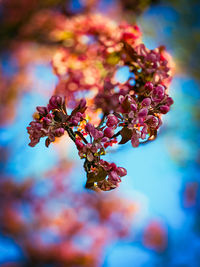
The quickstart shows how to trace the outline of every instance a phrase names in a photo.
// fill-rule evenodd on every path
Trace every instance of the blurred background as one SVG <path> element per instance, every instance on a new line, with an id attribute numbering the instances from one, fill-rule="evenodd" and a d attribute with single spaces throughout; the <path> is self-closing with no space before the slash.
<path id="1" fill-rule="evenodd" d="M 0 192 L 0 266 L 94 266 L 113 267 L 124 266 L 129 267 L 158 266 L 200 266 L 200 152 L 199 148 L 200 126 L 200 67 L 199 63 L 200 45 L 200 4 L 198 0 L 137 0 L 64 0 L 2 0 L 0 4 L 0 79 L 0 165 L 1 169 Z M 58 81 L 52 70 L 51 59 L 59 43 L 47 38 L 61 16 L 73 17 L 77 14 L 88 14 L 92 12 L 99 12 L 119 22 L 125 20 L 131 23 L 136 21 L 143 34 L 142 40 L 150 50 L 164 44 L 175 61 L 175 72 L 169 93 L 174 99 L 172 110 L 165 116 L 163 126 L 156 140 L 134 149 L 128 144 L 108 154 L 106 158 L 127 169 L 128 174 L 115 192 L 103 192 L 98 194 L 84 189 L 85 175 L 76 150 L 67 138 L 52 145 L 47 149 L 42 141 L 34 148 L 28 147 L 29 139 L 26 129 L 37 106 L 46 104 Z"/>

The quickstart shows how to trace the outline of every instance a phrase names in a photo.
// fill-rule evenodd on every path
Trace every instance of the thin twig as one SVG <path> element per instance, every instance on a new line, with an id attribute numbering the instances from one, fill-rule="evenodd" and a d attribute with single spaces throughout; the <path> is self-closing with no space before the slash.
<path id="1" fill-rule="evenodd" d="M 99 129 L 103 124 L 105 119 L 107 115 L 105 112 L 97 128 Z"/>
<path id="2" fill-rule="evenodd" d="M 85 143 L 86 145 L 88 142 L 84 137 L 81 132 L 77 131 L 74 133 L 77 134 Z"/>
<path id="3" fill-rule="evenodd" d="M 76 138 L 74 133 L 70 127 L 66 126 L 65 129 L 67 132 L 69 136 L 72 140 L 74 143 L 76 140 Z"/>

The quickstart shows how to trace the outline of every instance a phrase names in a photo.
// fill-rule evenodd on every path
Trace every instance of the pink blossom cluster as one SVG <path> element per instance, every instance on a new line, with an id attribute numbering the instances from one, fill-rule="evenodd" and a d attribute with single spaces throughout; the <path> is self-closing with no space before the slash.
<path id="1" fill-rule="evenodd" d="M 119 25 L 106 18 L 107 23 L 103 22 L 101 15 L 91 15 L 89 16 L 79 16 L 66 20 L 66 23 L 53 34 L 65 33 L 65 44 L 55 55 L 53 59 L 53 68 L 59 79 L 55 92 L 47 107 L 38 107 L 35 119 L 28 128 L 32 146 L 36 145 L 42 137 L 47 136 L 46 142 L 47 146 L 66 131 L 77 147 L 80 158 L 84 160 L 84 168 L 87 174 L 86 187 L 93 189 L 98 188 L 107 191 L 118 187 L 122 177 L 126 174 L 126 170 L 111 163 L 102 160 L 101 157 L 106 154 L 106 149 L 114 144 L 124 144 L 131 141 L 133 147 L 138 147 L 140 143 L 155 139 L 158 130 L 162 124 L 161 117 L 169 111 L 173 101 L 167 92 L 167 87 L 171 79 L 170 72 L 170 63 L 165 49 L 161 47 L 149 51 L 140 40 L 141 33 L 136 25 L 129 25 L 125 23 Z M 119 82 L 116 77 L 119 69 L 124 66 L 128 67 L 129 75 L 125 82 Z M 86 100 L 81 99 L 77 96 L 84 90 L 92 93 L 92 97 L 86 96 Z M 67 115 L 65 100 L 67 100 L 67 107 L 73 108 L 71 115 Z M 97 123 L 93 123 L 95 116 Z M 97 117 L 101 114 L 101 120 Z"/>
<path id="2" fill-rule="evenodd" d="M 83 114 L 85 110 L 86 102 L 84 99 L 80 100 L 78 106 L 72 111 L 71 116 L 67 115 L 65 103 L 64 99 L 59 96 L 52 96 L 49 101 L 47 107 L 40 106 L 36 107 L 37 111 L 34 115 L 34 120 L 30 122 L 30 124 L 27 128 L 31 142 L 28 144 L 33 147 L 38 143 L 42 137 L 47 137 L 44 144 L 48 147 L 51 142 L 54 142 L 56 137 L 60 137 L 64 134 L 65 130 L 69 127 L 78 126 L 79 122 L 83 120 Z"/>

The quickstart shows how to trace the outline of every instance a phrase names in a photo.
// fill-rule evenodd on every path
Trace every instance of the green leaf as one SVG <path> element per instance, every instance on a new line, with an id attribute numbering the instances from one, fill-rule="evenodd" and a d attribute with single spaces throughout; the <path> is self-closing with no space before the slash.
<path id="1" fill-rule="evenodd" d="M 97 173 L 91 172 L 87 174 L 87 183 L 92 183 L 101 181 L 105 179 L 107 175 L 107 172 L 101 167 L 99 168 Z"/>

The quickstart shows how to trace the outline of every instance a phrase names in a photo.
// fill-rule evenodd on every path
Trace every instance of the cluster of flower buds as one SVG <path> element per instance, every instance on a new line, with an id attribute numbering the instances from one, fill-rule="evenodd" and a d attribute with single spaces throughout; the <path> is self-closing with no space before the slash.
<path id="1" fill-rule="evenodd" d="M 87 174 L 86 188 L 99 188 L 106 191 L 117 187 L 122 176 L 126 175 L 126 169 L 117 166 L 113 163 L 102 161 L 101 156 L 106 153 L 106 149 L 116 143 L 123 144 L 131 141 L 133 147 L 138 147 L 140 143 L 155 139 L 158 130 L 162 123 L 161 117 L 169 111 L 173 101 L 167 93 L 167 87 L 170 81 L 170 65 L 164 46 L 151 50 L 147 49 L 144 44 L 140 43 L 140 29 L 135 25 L 124 24 L 118 25 L 107 19 L 107 24 L 103 22 L 102 17 L 97 15 L 75 17 L 58 30 L 68 33 L 64 41 L 67 45 L 58 51 L 53 60 L 54 70 L 59 79 L 55 92 L 63 97 L 54 96 L 47 107 L 37 107 L 38 113 L 28 129 L 32 146 L 38 143 L 41 137 L 47 136 L 46 145 L 55 140 L 55 137 L 61 136 L 66 131 L 77 147 L 80 158 L 85 160 L 84 167 Z M 76 97 L 78 92 L 79 94 L 84 90 L 90 90 L 91 96 L 87 97 L 88 103 L 87 112 L 93 116 L 99 116 L 100 110 L 102 119 L 97 118 L 96 123 L 89 116 L 85 120 L 86 100 L 82 99 L 78 105 Z M 125 82 L 120 82 L 117 78 L 117 71 L 124 66 L 128 67 L 129 74 Z M 66 98 L 68 107 L 74 108 L 71 115 L 67 115 L 64 98 Z"/>
<path id="2" fill-rule="evenodd" d="M 64 126 L 61 121 L 59 122 L 54 120 L 55 114 L 54 110 L 55 111 L 62 110 L 63 105 L 62 98 L 53 96 L 49 101 L 49 103 L 47 107 L 40 106 L 36 107 L 37 111 L 34 115 L 34 121 L 31 122 L 29 127 L 27 127 L 31 142 L 28 144 L 33 147 L 39 142 L 41 137 L 47 137 L 47 138 L 45 143 L 47 147 L 51 142 L 55 141 L 55 137 L 59 137 L 63 135 L 64 133 Z"/>
<path id="3" fill-rule="evenodd" d="M 106 174 L 106 178 L 108 179 L 103 179 L 97 183 L 98 187 L 102 190 L 104 191 L 108 191 L 116 188 L 121 181 L 121 177 L 125 176 L 127 173 L 126 169 L 122 167 L 117 167 L 115 163 L 110 163 L 106 161 L 100 160 L 100 165 L 103 169 Z"/>
<path id="4" fill-rule="evenodd" d="M 87 187 L 98 187 L 104 190 L 109 190 L 115 188 L 121 180 L 120 177 L 126 175 L 126 170 L 119 166 L 118 169 L 114 163 L 110 164 L 100 159 L 100 156 L 105 154 L 105 147 L 113 144 L 112 140 L 116 126 L 117 128 L 118 118 L 111 114 L 107 118 L 106 126 L 100 127 L 96 127 L 90 123 L 85 123 L 84 127 L 79 129 L 80 123 L 87 120 L 84 119 L 84 113 L 86 109 L 86 100 L 82 98 L 76 108 L 68 116 L 66 109 L 65 102 L 63 98 L 59 96 L 52 96 L 47 107 L 37 107 L 37 113 L 34 114 L 34 119 L 27 128 L 31 141 L 29 145 L 34 146 L 39 142 L 41 137 L 47 137 L 46 142 L 47 147 L 51 142 L 55 141 L 55 137 L 59 137 L 63 135 L 66 130 L 70 137 L 75 142 L 81 158 L 85 158 L 84 166 L 87 173 Z M 85 135 L 90 136 L 90 142 L 86 141 Z"/>
<path id="5" fill-rule="evenodd" d="M 67 115 L 65 102 L 63 98 L 59 96 L 52 96 L 49 101 L 47 107 L 40 106 L 36 107 L 37 111 L 34 115 L 34 120 L 30 122 L 30 124 L 27 128 L 31 142 L 28 144 L 33 147 L 38 143 L 42 137 L 47 137 L 44 144 L 48 147 L 51 142 L 54 142 L 56 137 L 60 137 L 64 134 L 65 130 L 71 127 L 77 126 L 83 119 L 84 114 L 86 107 L 86 103 L 85 99 L 81 99 L 77 107 L 72 111 L 71 115 Z"/>
<path id="6" fill-rule="evenodd" d="M 122 116 L 121 121 L 119 125 L 123 127 L 120 133 L 122 137 L 120 144 L 123 144 L 130 140 L 133 147 L 138 147 L 140 140 L 149 139 L 153 139 L 156 135 L 158 130 L 162 123 L 161 119 L 161 115 L 167 113 L 170 109 L 170 107 L 173 103 L 173 99 L 166 94 L 166 86 L 159 84 L 155 86 L 150 82 L 145 83 L 145 93 L 140 95 L 141 96 L 135 95 L 132 96 L 129 94 L 125 96 L 120 95 L 119 100 L 120 104 L 118 110 L 119 111 L 118 116 Z"/>
<path id="7" fill-rule="evenodd" d="M 86 188 L 93 188 L 97 187 L 102 190 L 107 191 L 116 188 L 121 181 L 120 177 L 126 175 L 126 171 L 123 167 L 118 167 L 113 163 L 109 163 L 101 159 L 101 155 L 105 155 L 105 149 L 109 146 L 111 146 L 118 141 L 114 138 L 114 131 L 117 126 L 118 120 L 114 115 L 110 114 L 107 118 L 107 122 L 105 126 L 96 128 L 95 126 L 89 123 L 86 124 L 83 130 L 79 132 L 79 136 L 76 139 L 75 143 L 79 152 L 80 158 L 85 159 L 84 167 L 87 173 L 87 179 Z M 83 136 L 88 134 L 90 141 L 89 143 L 84 137 L 83 141 L 86 143 L 84 144 L 81 140 L 80 136 Z"/>

